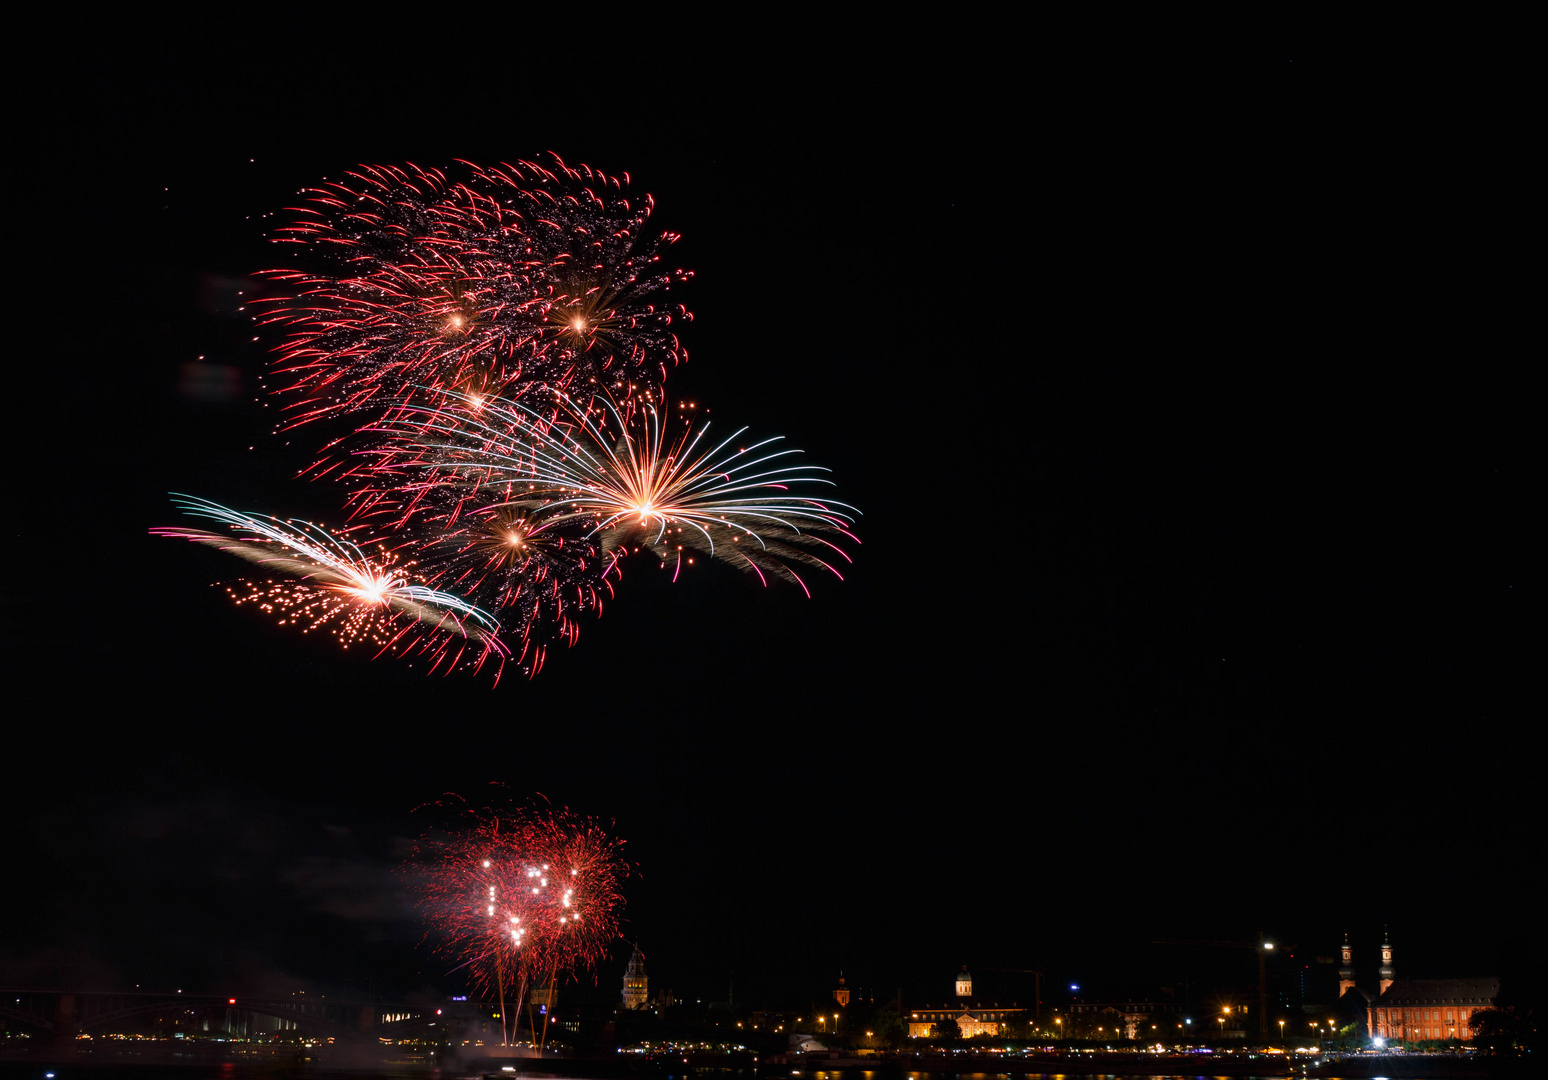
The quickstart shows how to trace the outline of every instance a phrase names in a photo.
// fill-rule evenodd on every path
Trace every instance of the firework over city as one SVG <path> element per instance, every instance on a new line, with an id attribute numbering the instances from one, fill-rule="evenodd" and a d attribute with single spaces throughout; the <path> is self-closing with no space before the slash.
<path id="1" fill-rule="evenodd" d="M 358 9 L 74 12 L 19 37 L 12 95 L 8 487 L 0 639 L 7 690 L 7 887 L 0 908 L 0 988 L 431 1003 L 508 1010 L 526 1040 L 547 998 L 611 1011 L 637 946 L 651 985 L 717 1021 L 831 1001 L 842 970 L 854 1002 L 940 1002 L 965 963 L 990 995 L 1066 1008 L 1074 985 L 1172 987 L 1179 999 L 1257 980 L 1230 949 L 1190 953 L 1163 940 L 1241 942 L 1276 933 L 1319 973 L 1349 930 L 1363 964 L 1390 926 L 1401 978 L 1534 974 L 1536 817 L 1535 412 L 1509 322 L 1524 281 L 1494 250 L 1528 212 L 1526 140 L 1493 140 L 1476 118 L 1531 95 L 1518 70 L 1472 82 L 1425 55 L 1401 72 L 1251 54 L 1242 67 L 1065 56 L 976 20 L 769 19 L 745 34 L 716 12 L 427 9 L 407 20 Z M 578 894 L 585 949 L 558 891 L 568 843 L 595 843 L 597 879 Z"/>
<path id="2" fill-rule="evenodd" d="M 535 991 L 541 995 L 562 974 L 568 978 L 591 971 L 617 940 L 623 903 L 620 887 L 631 868 L 621 855 L 622 842 L 608 835 L 598 822 L 569 812 L 522 806 L 475 808 L 460 799 L 446 799 L 434 808 L 450 819 L 435 834 L 422 837 L 405 869 L 429 926 L 425 939 L 453 970 L 466 969 L 475 986 L 518 1016 Z M 502 1042 L 514 1034 L 513 1026 L 502 1023 Z M 529 1031 L 545 1030 L 528 1020 Z"/>
<path id="3" fill-rule="evenodd" d="M 240 514 L 200 499 L 181 499 L 187 512 L 229 525 L 240 540 L 167 526 L 151 532 L 215 546 L 286 577 L 232 588 L 232 597 L 307 630 L 330 624 L 339 640 L 430 658 L 429 670 L 490 667 L 497 679 L 508 658 L 529 677 L 542 669 L 550 642 L 577 643 L 583 614 L 600 615 L 628 556 L 650 551 L 675 582 L 697 555 L 728 562 L 767 584 L 781 578 L 812 596 L 798 566 L 843 575 L 834 564 L 853 560 L 826 532 L 856 545 L 854 506 L 803 490 L 833 483 L 824 469 L 788 463 L 800 452 L 737 428 L 724 436 L 671 407 L 666 377 L 687 355 L 675 328 L 692 320 L 683 304 L 668 306 L 666 293 L 693 275 L 662 266 L 662 252 L 678 237 L 649 230 L 650 196 L 629 196 L 629 181 L 553 157 L 545 166 L 527 160 L 486 169 L 461 161 L 455 170 L 366 165 L 304 191 L 296 222 L 276 228 L 272 239 L 315 268 L 262 270 L 283 291 L 250 301 L 256 323 L 278 334 L 275 380 L 283 431 L 335 417 L 355 428 L 327 442 L 304 475 L 345 484 L 353 531 L 382 522 L 378 561 L 318 527 Z M 417 585 L 392 567 L 400 557 L 427 576 Z M 449 648 L 448 636 L 471 638 L 480 648 Z"/>

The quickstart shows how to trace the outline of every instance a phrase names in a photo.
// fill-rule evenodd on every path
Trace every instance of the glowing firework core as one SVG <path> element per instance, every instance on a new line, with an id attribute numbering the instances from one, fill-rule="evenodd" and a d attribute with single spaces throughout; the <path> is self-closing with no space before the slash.
<path id="1" fill-rule="evenodd" d="M 352 576 L 358 576 L 358 583 L 340 587 L 340 591 L 350 594 L 372 604 L 384 604 L 390 591 L 406 583 L 401 578 L 385 573 L 374 575 L 368 572 L 352 572 Z"/>

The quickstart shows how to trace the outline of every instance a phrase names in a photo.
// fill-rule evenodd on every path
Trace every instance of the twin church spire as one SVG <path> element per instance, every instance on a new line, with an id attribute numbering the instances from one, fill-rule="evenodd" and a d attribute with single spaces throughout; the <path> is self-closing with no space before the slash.
<path id="1" fill-rule="evenodd" d="M 1378 972 L 1379 980 L 1378 995 L 1385 992 L 1395 980 L 1395 971 L 1393 963 L 1393 951 L 1388 930 L 1384 926 L 1383 941 L 1381 948 L 1381 964 Z M 1341 963 L 1339 973 L 1339 996 L 1356 987 L 1352 948 L 1347 930 L 1341 950 Z"/>

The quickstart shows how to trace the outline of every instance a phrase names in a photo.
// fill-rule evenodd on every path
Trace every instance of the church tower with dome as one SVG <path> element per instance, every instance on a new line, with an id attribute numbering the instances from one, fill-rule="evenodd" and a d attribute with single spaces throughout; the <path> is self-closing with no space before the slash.
<path id="1" fill-rule="evenodd" d="M 1339 971 L 1339 987 L 1338 992 L 1340 999 L 1350 990 L 1355 988 L 1356 982 L 1352 956 L 1352 949 L 1347 929 L 1341 951 L 1341 965 Z"/>
<path id="2" fill-rule="evenodd" d="M 636 944 L 624 974 L 622 1002 L 624 1008 L 634 1010 L 644 1008 L 648 999 L 648 980 L 645 967 L 645 958 Z"/>

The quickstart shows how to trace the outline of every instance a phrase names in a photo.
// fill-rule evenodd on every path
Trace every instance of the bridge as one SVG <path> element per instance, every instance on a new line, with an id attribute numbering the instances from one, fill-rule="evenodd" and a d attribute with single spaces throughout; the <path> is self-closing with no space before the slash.
<path id="1" fill-rule="evenodd" d="M 98 991 L 63 989 L 0 988 L 0 1017 L 7 1029 L 51 1036 L 54 1042 L 72 1041 L 79 1036 L 117 1034 L 126 1028 L 150 1025 L 203 1035 L 219 1033 L 236 1037 L 291 1031 L 321 1038 L 377 1038 L 410 1037 L 435 1023 L 441 1011 L 434 1006 L 345 1000 L 301 993 L 281 997 L 140 991 Z"/>

